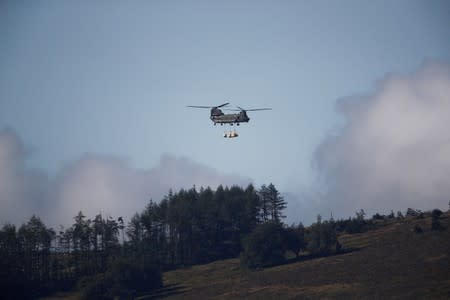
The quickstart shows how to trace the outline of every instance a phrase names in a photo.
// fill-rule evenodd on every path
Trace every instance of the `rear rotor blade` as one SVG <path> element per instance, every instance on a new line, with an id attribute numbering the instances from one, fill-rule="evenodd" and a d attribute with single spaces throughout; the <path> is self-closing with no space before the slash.
<path id="1" fill-rule="evenodd" d="M 232 111 L 257 111 L 268 110 L 272 110 L 272 108 L 263 108 L 249 109 L 245 109 L 241 107 L 237 106 L 238 109 L 227 109 L 225 110 Z"/>
<path id="2" fill-rule="evenodd" d="M 272 108 L 258 108 L 256 109 L 248 109 L 245 111 L 259 111 L 268 110 L 272 110 Z"/>

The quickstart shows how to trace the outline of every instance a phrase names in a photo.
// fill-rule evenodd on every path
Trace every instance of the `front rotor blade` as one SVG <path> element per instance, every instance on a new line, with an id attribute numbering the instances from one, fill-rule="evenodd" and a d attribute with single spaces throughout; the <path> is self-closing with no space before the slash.
<path id="1" fill-rule="evenodd" d="M 187 107 L 196 108 L 214 108 L 210 106 L 189 106 L 191 105 L 187 106 Z"/>
<path id="2" fill-rule="evenodd" d="M 217 108 L 220 108 L 229 104 L 228 102 L 226 103 L 225 103 L 221 105 L 217 106 Z"/>

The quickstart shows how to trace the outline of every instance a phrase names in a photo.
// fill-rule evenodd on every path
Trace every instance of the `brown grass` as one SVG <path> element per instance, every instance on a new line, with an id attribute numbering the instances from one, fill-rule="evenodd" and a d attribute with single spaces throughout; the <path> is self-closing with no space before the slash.
<path id="1" fill-rule="evenodd" d="M 356 248 L 360 250 L 343 254 L 313 259 L 306 259 L 293 263 L 253 272 L 240 270 L 238 259 L 220 261 L 205 265 L 164 273 L 164 283 L 176 286 L 183 286 L 183 291 L 177 294 L 169 295 L 167 299 L 298 299 L 306 298 L 331 299 L 365 298 L 382 299 L 388 298 L 441 299 L 450 299 L 450 229 L 449 214 L 444 214 L 440 222 L 448 229 L 438 232 L 430 230 L 431 224 L 430 218 L 405 220 L 391 223 L 379 229 L 360 234 L 345 234 L 338 237 L 344 248 Z M 413 229 L 416 224 L 425 230 L 420 234 L 415 233 Z"/>
<path id="2" fill-rule="evenodd" d="M 417 219 L 408 219 L 389 223 L 379 229 L 360 234 L 344 234 L 338 238 L 344 248 L 355 248 L 359 250 L 332 256 L 312 259 L 305 257 L 299 261 L 258 271 L 250 271 L 242 270 L 238 259 L 225 260 L 163 273 L 165 287 L 154 294 L 138 298 L 140 299 L 316 299 L 450 299 L 450 218 L 448 212 L 441 217 L 441 223 L 447 229 L 443 231 L 431 231 L 431 218 Z M 51 299 L 77 299 L 73 295 L 65 294 Z M 423 233 L 414 233 L 414 225 L 422 227 Z"/>

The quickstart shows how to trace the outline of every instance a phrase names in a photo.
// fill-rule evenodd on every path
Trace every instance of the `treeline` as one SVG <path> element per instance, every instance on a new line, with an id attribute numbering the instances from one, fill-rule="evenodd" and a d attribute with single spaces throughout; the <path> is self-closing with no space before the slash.
<path id="1" fill-rule="evenodd" d="M 372 227 L 366 226 L 371 221 L 363 220 L 358 217 L 345 220 L 334 221 L 333 219 L 323 221 L 321 216 L 319 215 L 316 222 L 312 224 L 308 227 L 304 227 L 302 223 L 286 226 L 280 223 L 274 222 L 270 222 L 259 224 L 243 241 L 243 245 L 244 249 L 241 255 L 241 262 L 246 268 L 254 269 L 266 267 L 284 263 L 288 260 L 286 253 L 290 251 L 299 259 L 301 253 L 307 253 L 308 257 L 315 256 L 324 256 L 341 252 L 341 246 L 338 241 L 337 237 L 339 233 L 345 231 L 347 227 L 355 228 L 360 227 L 362 232 Z"/>
<path id="2" fill-rule="evenodd" d="M 32 216 L 28 222 L 17 229 L 15 225 L 7 224 L 0 230 L 0 289 L 4 298 L 9 299 L 17 299 L 34 298 L 58 290 L 66 290 L 72 288 L 77 281 L 84 276 L 105 272 L 113 259 L 119 258 L 122 252 L 118 239 L 119 230 L 124 228 L 122 219 L 115 220 L 98 215 L 92 220 L 88 219 L 80 212 L 74 219 L 75 223 L 68 229 L 63 229 L 57 233 L 54 229 L 46 227 L 39 217 Z"/>
<path id="3" fill-rule="evenodd" d="M 246 267 L 253 269 L 266 267 L 284 263 L 288 260 L 287 252 L 289 251 L 295 255 L 296 259 L 300 259 L 300 252 L 303 256 L 310 257 L 326 256 L 346 251 L 350 251 L 353 249 L 343 249 L 338 240 L 339 235 L 345 233 L 349 234 L 360 233 L 375 229 L 386 225 L 392 222 L 400 221 L 404 219 L 421 219 L 426 216 L 431 218 L 431 230 L 436 231 L 445 230 L 445 228 L 440 222 L 440 216 L 444 213 L 438 209 L 428 212 L 408 208 L 405 216 L 399 211 L 396 216 L 392 211 L 387 215 L 381 215 L 377 213 L 371 218 L 365 218 L 366 214 L 362 209 L 356 212 L 355 216 L 347 219 L 335 220 L 332 217 L 328 220 L 324 220 L 318 214 L 316 222 L 305 228 L 301 223 L 287 226 L 280 223 L 271 221 L 259 224 L 252 232 L 243 239 L 243 251 L 241 254 L 241 263 Z M 416 224 L 413 229 L 417 233 L 422 233 L 424 229 Z"/>
<path id="4" fill-rule="evenodd" d="M 225 187 L 220 186 L 214 191 L 209 188 L 182 190 L 175 193 L 171 192 L 158 203 L 150 201 L 143 211 L 134 215 L 128 224 L 124 224 L 122 216 L 116 219 L 99 215 L 90 220 L 80 212 L 75 216 L 73 225 L 66 229 L 62 228 L 58 231 L 45 226 L 41 219 L 35 216 L 18 228 L 11 224 L 4 225 L 0 232 L 0 288 L 5 299 L 35 298 L 53 291 L 72 288 L 78 282 L 86 297 L 97 298 L 106 296 L 111 298 L 123 292 L 143 292 L 162 285 L 161 271 L 226 258 L 237 257 L 242 251 L 242 238 L 253 231 L 258 224 L 270 222 L 281 223 L 286 203 L 272 183 L 257 190 L 250 184 L 245 189 L 237 186 Z"/>
<path id="5" fill-rule="evenodd" d="M 126 225 L 122 217 L 115 218 L 96 215 L 92 220 L 79 212 L 74 218 L 70 227 L 56 231 L 46 226 L 36 215 L 19 227 L 6 223 L 0 231 L 0 288 L 3 299 L 19 299 L 36 298 L 56 291 L 67 290 L 76 286 L 85 299 L 110 299 L 124 295 L 128 297 L 145 293 L 162 286 L 162 271 L 229 258 L 240 257 L 243 267 L 254 269 L 286 262 L 289 251 L 298 258 L 305 255 L 312 256 L 330 255 L 342 251 L 337 237 L 341 233 L 358 233 L 376 228 L 393 220 L 412 217 L 421 219 L 425 213 L 409 208 L 404 217 L 401 213 L 386 215 L 375 214 L 371 219 L 366 219 L 364 210 L 358 211 L 354 217 L 342 220 L 325 220 L 319 215 L 315 223 L 305 228 L 301 223 L 286 226 L 282 221 L 286 202 L 272 183 L 256 189 L 252 184 L 244 188 L 236 186 L 226 187 L 219 186 L 215 191 L 209 188 L 181 190 L 175 193 L 171 191 L 159 203 L 150 201 L 143 211 L 135 214 Z M 443 213 L 436 210 L 431 213 L 433 230 L 443 230 L 438 218 Z M 417 228 L 415 232 L 421 232 L 422 228 Z"/>
<path id="6" fill-rule="evenodd" d="M 263 185 L 258 191 L 251 184 L 244 189 L 237 186 L 226 188 L 219 186 L 215 192 L 208 188 L 198 191 L 194 188 L 187 190 L 182 190 L 177 193 L 171 193 L 159 203 L 150 202 L 142 213 L 133 215 L 127 229 L 127 234 L 129 238 L 128 246 L 139 255 L 146 253 L 158 258 L 165 269 L 209 262 L 219 259 L 229 258 L 238 256 L 242 249 L 241 242 L 242 238 L 254 230 L 257 224 L 271 221 L 280 223 L 283 217 L 282 210 L 286 207 L 286 203 L 272 183 L 267 186 Z"/>

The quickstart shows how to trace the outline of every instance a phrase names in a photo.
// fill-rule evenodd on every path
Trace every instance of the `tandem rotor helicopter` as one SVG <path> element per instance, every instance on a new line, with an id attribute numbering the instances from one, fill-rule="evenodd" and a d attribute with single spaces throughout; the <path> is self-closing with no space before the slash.
<path id="1" fill-rule="evenodd" d="M 190 105 L 186 107 L 194 108 L 198 108 L 211 109 L 210 114 L 210 118 L 214 125 L 219 124 L 221 125 L 226 124 L 232 125 L 235 124 L 238 126 L 242 123 L 247 123 L 250 119 L 247 114 L 248 111 L 253 111 L 272 110 L 272 108 L 264 108 L 248 109 L 244 109 L 238 106 L 237 105 L 237 109 L 225 109 L 231 111 L 238 111 L 238 113 L 231 113 L 225 114 L 220 108 L 224 107 L 230 104 L 229 102 L 216 106 L 194 106 Z M 238 133 L 234 130 L 233 131 L 225 132 L 223 135 L 224 138 L 231 138 L 238 137 Z"/>

